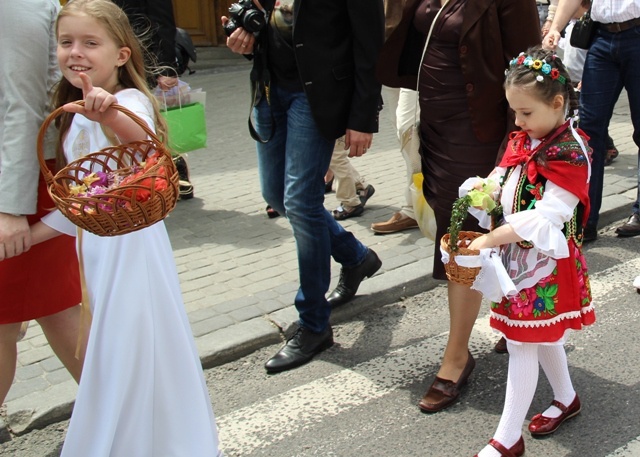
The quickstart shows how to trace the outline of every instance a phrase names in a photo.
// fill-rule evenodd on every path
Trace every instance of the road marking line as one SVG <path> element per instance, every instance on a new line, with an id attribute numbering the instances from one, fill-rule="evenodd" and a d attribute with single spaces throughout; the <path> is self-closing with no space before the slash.
<path id="1" fill-rule="evenodd" d="M 317 423 L 328 417 L 332 417 L 381 397 L 420 379 L 439 365 L 441 352 L 446 344 L 447 331 L 413 345 L 403 347 L 355 366 L 316 380 L 217 418 L 222 446 L 229 455 L 246 455 L 259 448 L 263 449 Z M 606 297 L 608 292 L 618 289 L 628 282 L 620 280 L 620 265 L 591 275 L 591 283 L 594 297 Z M 489 325 L 489 316 L 483 316 L 476 321 L 470 344 L 471 347 L 487 347 L 496 337 Z M 631 442 L 630 454 L 612 454 L 618 457 L 639 455 L 640 442 Z M 640 258 L 622 264 L 629 271 L 640 271 Z"/>

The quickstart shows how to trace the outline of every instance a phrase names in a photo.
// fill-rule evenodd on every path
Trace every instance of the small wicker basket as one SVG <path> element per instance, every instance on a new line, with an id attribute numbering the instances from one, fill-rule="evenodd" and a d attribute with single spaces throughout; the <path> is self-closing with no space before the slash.
<path id="1" fill-rule="evenodd" d="M 145 228 L 161 220 L 175 207 L 179 194 L 178 185 L 179 177 L 169 151 L 158 138 L 140 118 L 129 110 L 115 103 L 112 107 L 128 116 L 145 131 L 150 139 L 112 146 L 86 155 L 70 163 L 54 175 L 46 166 L 43 148 L 45 133 L 51 122 L 65 111 L 61 107 L 52 112 L 45 120 L 40 129 L 37 140 L 37 152 L 41 170 L 48 186 L 48 190 L 56 206 L 64 216 L 80 228 L 100 236 L 113 236 L 125 234 Z M 107 193 L 89 196 L 73 195 L 71 188 L 83 184 L 83 179 L 95 171 L 123 177 L 128 176 L 125 182 L 114 188 L 109 188 Z M 143 163 L 152 156 L 157 157 L 157 163 L 146 167 L 140 172 Z M 83 100 L 76 104 L 83 105 Z"/>
<path id="2" fill-rule="evenodd" d="M 473 284 L 477 275 L 480 271 L 481 267 L 464 267 L 457 264 L 454 258 L 459 255 L 468 256 L 479 255 L 480 251 L 469 249 L 466 246 L 471 243 L 474 239 L 482 235 L 482 233 L 469 231 L 460 231 L 458 237 L 458 246 L 457 250 L 451 250 L 450 236 L 449 232 L 441 238 L 441 248 L 449 254 L 449 261 L 444 266 L 447 277 L 450 281 L 463 285 L 470 286 Z"/>

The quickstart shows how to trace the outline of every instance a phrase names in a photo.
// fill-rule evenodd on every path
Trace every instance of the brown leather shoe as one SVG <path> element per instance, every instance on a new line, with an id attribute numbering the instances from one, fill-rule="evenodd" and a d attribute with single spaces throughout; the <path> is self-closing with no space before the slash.
<path id="1" fill-rule="evenodd" d="M 493 350 L 497 353 L 502 354 L 508 353 L 507 343 L 505 338 L 501 337 L 495 345 Z"/>
<path id="2" fill-rule="evenodd" d="M 634 213 L 625 224 L 619 226 L 616 230 L 617 235 L 621 237 L 628 237 L 640 235 L 640 214 Z"/>
<path id="3" fill-rule="evenodd" d="M 457 401 L 460 395 L 460 389 L 466 384 L 471 373 L 475 367 L 475 360 L 469 351 L 468 359 L 462 372 L 457 382 L 436 377 L 433 383 L 420 401 L 418 405 L 421 411 L 427 413 L 434 413 L 443 410 Z M 428 401 L 426 397 L 437 398 L 436 402 Z"/>
<path id="4" fill-rule="evenodd" d="M 528 427 L 530 432 L 533 437 L 545 436 L 554 433 L 564 421 L 575 416 L 581 412 L 581 404 L 577 394 L 570 405 L 566 406 L 555 400 L 551 404 L 562 411 L 561 415 L 555 418 L 550 418 L 545 416 L 541 413 L 534 416 L 531 421 Z"/>
<path id="5" fill-rule="evenodd" d="M 417 228 L 418 224 L 416 220 L 409 217 L 397 211 L 388 221 L 384 222 L 373 223 L 371 226 L 372 231 L 378 234 L 386 234 L 393 233 L 409 229 Z"/>

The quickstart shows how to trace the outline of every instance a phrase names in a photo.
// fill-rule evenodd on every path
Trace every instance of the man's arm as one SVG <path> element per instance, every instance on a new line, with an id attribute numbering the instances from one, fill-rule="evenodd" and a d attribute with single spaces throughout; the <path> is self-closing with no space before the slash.
<path id="1" fill-rule="evenodd" d="M 345 148 L 350 149 L 349 156 L 361 156 L 371 147 L 373 132 L 377 132 L 378 107 L 380 99 L 381 85 L 375 77 L 375 68 L 379 52 L 383 44 L 384 38 L 384 6 L 382 0 L 347 0 L 347 6 L 352 29 L 355 81 L 355 89 L 351 105 L 345 140 Z"/>

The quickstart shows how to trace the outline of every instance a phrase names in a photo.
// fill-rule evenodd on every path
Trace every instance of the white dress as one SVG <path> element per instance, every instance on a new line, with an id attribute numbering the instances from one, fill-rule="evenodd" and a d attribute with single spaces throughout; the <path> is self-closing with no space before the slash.
<path id="1" fill-rule="evenodd" d="M 149 227 L 123 236 L 101 237 L 83 231 L 81 251 L 84 259 L 87 289 L 93 315 L 87 353 L 77 397 L 62 453 L 62 457 L 221 457 L 215 420 L 201 366 L 185 311 L 170 242 L 163 221 Z M 65 153 L 69 161 L 108 146 L 108 141 L 98 124 L 76 114 L 64 143 Z M 132 88 L 116 93 L 118 101 L 153 126 L 151 104 L 142 93 Z M 74 234 L 77 228 L 56 210 L 42 221 L 59 231 Z"/>

